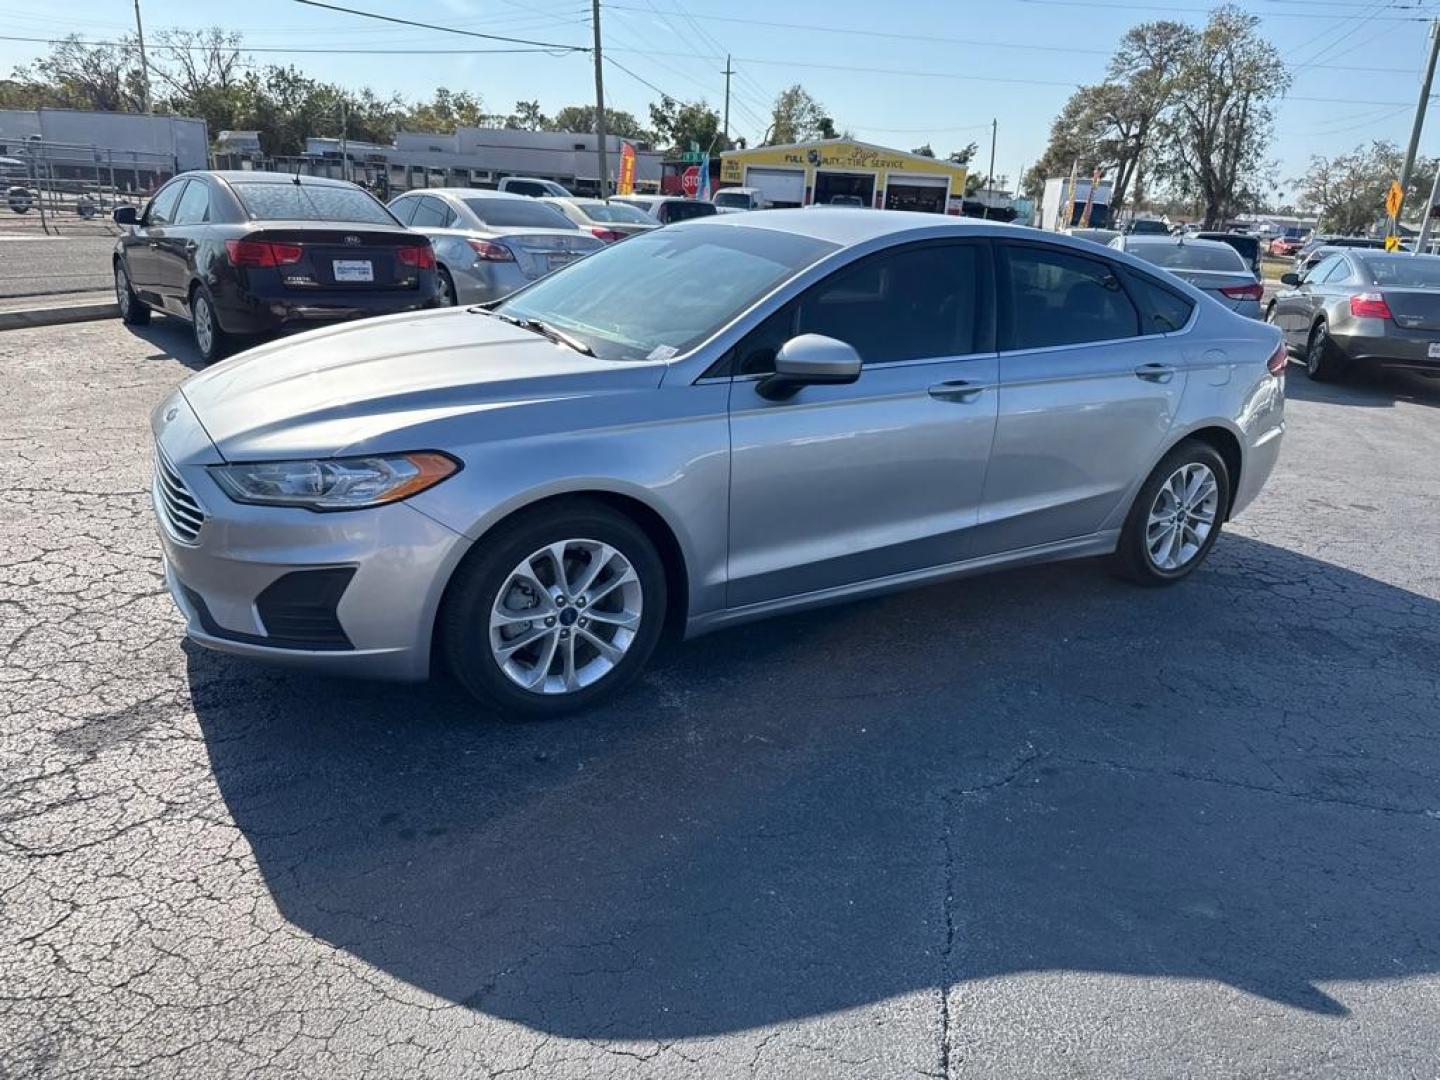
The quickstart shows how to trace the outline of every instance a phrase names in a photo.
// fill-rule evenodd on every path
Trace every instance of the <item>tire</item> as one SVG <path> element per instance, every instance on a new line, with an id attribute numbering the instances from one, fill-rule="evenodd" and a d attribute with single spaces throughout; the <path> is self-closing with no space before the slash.
<path id="1" fill-rule="evenodd" d="M 1217 540 L 1230 502 L 1231 481 L 1225 461 L 1210 444 L 1189 438 L 1172 449 L 1153 470 L 1140 489 L 1125 522 L 1114 558 L 1116 567 L 1126 578 L 1146 586 L 1170 585 L 1183 579 L 1203 563 Z M 1192 478 L 1202 479 L 1206 469 L 1213 484 L 1213 492 L 1200 484 L 1195 489 L 1194 513 L 1184 514 L 1183 506 L 1174 504 L 1175 478 L 1180 475 L 1182 486 Z M 1176 535 L 1165 524 L 1184 520 L 1177 544 L 1172 548 L 1165 545 L 1165 537 Z M 1166 560 L 1172 554 L 1179 560 L 1173 565 Z M 1168 513 L 1175 516 L 1156 519 L 1157 514 Z M 1199 537 L 1201 523 L 1209 525 Z"/>
<path id="2" fill-rule="evenodd" d="M 128 274 L 123 262 L 117 259 L 114 265 L 116 296 L 122 322 L 127 325 L 146 325 L 150 322 L 151 311 L 133 290 Z"/>
<path id="3" fill-rule="evenodd" d="M 203 362 L 208 365 L 224 358 L 233 348 L 233 341 L 220 325 L 215 313 L 213 300 L 204 286 L 196 286 L 191 293 L 191 322 L 196 347 Z"/>
<path id="4" fill-rule="evenodd" d="M 1322 319 L 1316 323 L 1311 332 L 1304 357 L 1307 376 L 1312 380 L 1319 382 L 1333 381 L 1340 378 L 1344 373 L 1344 359 L 1330 337 L 1328 331 L 1328 324 Z"/>
<path id="5" fill-rule="evenodd" d="M 587 708 L 621 690 L 639 675 L 661 638 L 667 606 L 666 575 L 660 555 L 644 531 L 629 518 L 599 502 L 575 499 L 520 515 L 481 540 L 460 567 L 450 585 L 437 626 L 449 670 L 477 700 L 508 718 L 549 718 Z M 558 600 L 536 595 L 540 586 L 553 595 L 558 584 L 549 550 L 564 550 L 568 595 Z M 604 562 L 593 585 L 581 590 L 598 557 Z M 597 639 L 619 655 L 607 655 L 595 645 Z M 532 605 L 538 610 L 534 620 L 521 620 Z M 527 643 L 506 649 L 507 643 L 522 639 Z M 516 576 L 524 566 L 530 578 Z"/>
<path id="6" fill-rule="evenodd" d="M 458 298 L 453 279 L 447 269 L 439 267 L 439 306 L 446 307 L 452 307 L 458 305 Z"/>

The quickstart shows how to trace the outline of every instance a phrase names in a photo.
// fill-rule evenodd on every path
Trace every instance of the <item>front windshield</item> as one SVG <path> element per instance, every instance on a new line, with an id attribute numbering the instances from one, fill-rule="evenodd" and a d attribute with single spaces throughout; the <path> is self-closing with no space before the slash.
<path id="1" fill-rule="evenodd" d="M 1132 244 L 1127 249 L 1132 254 L 1153 264 L 1169 269 L 1183 269 L 1213 271 L 1242 271 L 1247 269 L 1239 253 L 1229 246 L 1215 242 L 1217 246 L 1204 246 L 1184 244 Z"/>
<path id="2" fill-rule="evenodd" d="M 1376 285 L 1406 288 L 1440 288 L 1440 258 L 1429 256 L 1390 256 L 1368 256 L 1362 260 Z"/>
<path id="3" fill-rule="evenodd" d="M 631 361 L 667 359 L 695 347 L 764 294 L 838 247 L 814 238 L 765 229 L 699 224 L 650 231 L 609 247 L 539 281 L 498 306 L 498 312 L 516 318 L 538 320 L 578 337 L 604 359 Z"/>

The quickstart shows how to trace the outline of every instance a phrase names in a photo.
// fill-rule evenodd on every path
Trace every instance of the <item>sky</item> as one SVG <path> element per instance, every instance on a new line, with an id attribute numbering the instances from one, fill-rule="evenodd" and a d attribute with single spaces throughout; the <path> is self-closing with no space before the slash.
<path id="1" fill-rule="evenodd" d="M 907 150 L 928 143 L 940 155 L 979 141 L 975 169 L 989 170 L 991 120 L 998 121 L 994 173 L 1012 180 L 1043 151 L 1052 119 L 1076 85 L 1101 80 L 1108 56 L 1130 25 L 1163 17 L 1203 24 L 1209 6 L 1201 0 L 1149 4 L 1136 0 L 915 0 L 893 5 L 843 0 L 616 0 L 601 7 L 605 51 L 616 63 L 605 70 L 606 103 L 643 119 L 659 92 L 720 107 L 724 97 L 723 54 L 733 55 L 731 131 L 755 143 L 762 137 L 775 93 L 796 81 L 824 105 L 839 127 L 866 141 Z M 296 49 L 483 49 L 503 44 L 393 25 L 285 0 L 248 0 L 243 4 L 196 0 L 140 0 L 147 33 L 169 26 L 200 28 L 216 25 L 241 32 L 257 63 L 293 63 L 316 77 L 412 99 L 428 97 L 439 85 L 480 95 L 489 111 L 508 112 L 517 99 L 537 99 L 548 114 L 567 104 L 594 102 L 593 70 L 587 54 L 392 55 L 358 52 L 315 54 L 285 52 Z M 1278 113 L 1273 151 L 1284 197 L 1312 155 L 1340 153 L 1372 139 L 1407 141 L 1427 50 L 1427 21 L 1440 13 L 1440 0 L 1242 0 L 1239 6 L 1262 17 L 1261 31 L 1280 51 L 1295 80 Z M 588 0 L 433 0 L 425 5 L 395 0 L 334 0 L 344 6 L 547 43 L 590 44 Z M 0 33 L 9 37 L 53 38 L 72 32 L 100 40 L 134 29 L 133 0 L 73 0 L 41 14 L 39 4 L 0 1 Z M 0 39 L 0 72 L 43 55 L 44 43 Z M 1440 122 L 1432 116 L 1419 150 L 1440 156 Z"/>

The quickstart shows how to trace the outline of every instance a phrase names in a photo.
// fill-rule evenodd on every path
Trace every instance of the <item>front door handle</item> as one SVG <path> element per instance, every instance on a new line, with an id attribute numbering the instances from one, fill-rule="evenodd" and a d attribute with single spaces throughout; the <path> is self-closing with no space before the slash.
<path id="1" fill-rule="evenodd" d="M 984 385 L 964 380 L 955 380 L 938 383 L 930 387 L 928 391 L 929 395 L 937 400 L 963 403 L 973 401 L 988 387 Z"/>
<path id="2" fill-rule="evenodd" d="M 1167 383 L 1175 376 L 1176 368 L 1167 365 L 1156 363 L 1147 363 L 1134 369 L 1134 374 L 1139 378 L 1146 381 L 1160 383 Z"/>

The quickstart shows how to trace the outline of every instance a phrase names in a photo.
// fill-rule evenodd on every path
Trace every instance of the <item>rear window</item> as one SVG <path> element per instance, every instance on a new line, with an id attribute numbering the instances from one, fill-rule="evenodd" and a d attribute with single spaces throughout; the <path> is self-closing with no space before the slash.
<path id="1" fill-rule="evenodd" d="M 1440 288 L 1440 256 L 1368 256 L 1361 259 L 1376 285 L 1402 288 Z"/>
<path id="2" fill-rule="evenodd" d="M 397 224 L 396 219 L 373 197 L 356 188 L 275 182 L 238 181 L 231 185 L 249 217 L 256 220 L 297 220 L 349 222 L 388 225 Z"/>
<path id="3" fill-rule="evenodd" d="M 494 227 L 527 227 L 577 230 L 578 226 L 553 207 L 540 202 L 526 199 L 480 198 L 465 198 L 465 205 L 477 215 L 484 224 Z"/>
<path id="4" fill-rule="evenodd" d="M 579 203 L 580 209 L 592 220 L 609 223 L 642 224 L 654 225 L 654 218 L 635 207 L 621 203 L 605 203 L 596 201 Z"/>
<path id="5" fill-rule="evenodd" d="M 667 214 L 670 222 L 678 222 L 705 216 L 710 216 L 717 213 L 715 206 L 707 202 L 681 200 L 668 203 Z"/>
<path id="6" fill-rule="evenodd" d="M 1125 247 L 1128 252 L 1152 264 L 1169 269 L 1181 269 L 1207 271 L 1248 271 L 1248 267 L 1238 252 L 1228 246 L 1202 246 L 1191 244 L 1132 244 Z"/>

